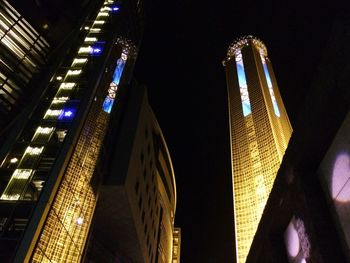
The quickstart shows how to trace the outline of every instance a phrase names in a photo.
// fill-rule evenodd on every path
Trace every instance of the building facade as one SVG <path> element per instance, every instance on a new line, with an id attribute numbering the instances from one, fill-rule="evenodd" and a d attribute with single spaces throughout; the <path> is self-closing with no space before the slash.
<path id="1" fill-rule="evenodd" d="M 77 262 L 82 261 L 96 204 L 101 178 L 98 167 L 111 120 L 111 114 L 116 110 L 122 91 L 131 79 L 142 29 L 142 1 L 107 1 L 94 1 L 86 11 L 85 17 L 75 32 L 70 35 L 61 55 L 56 57 L 57 64 L 45 65 L 53 70 L 40 80 L 40 85 L 44 83 L 43 93 L 32 101 L 26 110 L 26 115 L 16 126 L 16 132 L 10 135 L 0 152 L 0 258 L 5 262 Z M 37 45 L 41 45 L 42 40 L 20 17 L 17 21 L 15 12 L 6 5 L 1 5 L 2 18 L 8 21 L 15 20 L 11 25 L 7 25 L 7 35 L 1 37 L 1 43 L 7 45 L 15 45 L 19 40 L 14 30 L 23 29 L 22 24 L 27 25 L 29 29 L 20 31 L 19 35 L 31 34 L 34 44 L 28 48 L 30 52 L 26 55 L 17 50 L 14 54 L 22 57 L 23 68 L 31 65 L 29 60 Z M 10 19 L 3 15 L 5 11 L 10 14 Z M 9 80 L 1 84 L 12 84 Z M 19 44 L 24 45 L 29 38 Z"/>
<path id="2" fill-rule="evenodd" d="M 350 82 L 350 20 L 348 16 L 338 15 L 333 24 L 332 30 L 324 50 L 320 57 L 320 62 L 317 69 L 311 70 L 315 75 L 303 103 L 300 107 L 297 119 L 293 125 L 294 131 L 267 203 L 250 251 L 247 262 L 251 263 L 272 262 L 302 262 L 306 263 L 333 262 L 339 263 L 350 262 L 350 234 L 349 223 L 350 203 L 349 199 L 350 175 L 349 169 L 350 161 L 350 142 L 349 138 L 350 128 L 350 91 L 348 87 Z"/>
<path id="3" fill-rule="evenodd" d="M 234 41 L 228 49 L 227 56 L 223 63 L 226 70 L 230 124 L 232 172 L 235 227 L 236 253 L 238 262 L 245 262 L 268 197 L 292 132 L 291 126 L 281 98 L 271 64 L 267 54 L 267 50 L 263 42 L 253 36 L 246 36 Z"/>
<path id="4" fill-rule="evenodd" d="M 117 140 L 111 139 L 104 153 L 111 158 L 106 158 L 102 170 L 104 180 L 100 188 L 99 199 L 95 213 L 95 219 L 87 258 L 87 262 L 110 262 L 112 258 L 117 259 L 121 262 L 168 263 L 180 262 L 180 243 L 181 233 L 179 229 L 174 227 L 174 222 L 177 196 L 175 178 L 170 155 L 164 137 L 156 119 L 148 103 L 147 95 L 145 87 L 135 84 L 129 89 L 127 105 L 123 114 L 123 120 L 119 126 L 119 135 Z M 108 254 L 108 257 L 100 256 Z"/>
<path id="5" fill-rule="evenodd" d="M 25 105 L 25 99 L 28 94 L 27 87 L 33 76 L 40 71 L 40 66 L 46 62 L 46 58 L 50 48 L 50 46 L 46 39 L 36 30 L 31 25 L 10 3 L 5 0 L 1 0 L 0 3 L 0 135 L 2 135 L 2 131 L 6 129 L 11 123 L 16 115 Z"/>

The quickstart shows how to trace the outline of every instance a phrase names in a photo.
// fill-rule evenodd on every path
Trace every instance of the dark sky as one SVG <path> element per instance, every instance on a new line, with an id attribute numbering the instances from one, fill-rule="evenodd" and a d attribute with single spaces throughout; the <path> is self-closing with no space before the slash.
<path id="1" fill-rule="evenodd" d="M 143 43 L 139 54 L 135 75 L 139 82 L 148 86 L 150 103 L 154 110 L 168 144 L 176 175 L 178 199 L 176 215 L 176 225 L 182 228 L 181 262 L 186 263 L 217 263 L 233 262 L 234 255 L 233 246 L 232 187 L 230 169 L 230 154 L 225 72 L 221 63 L 231 42 L 238 37 L 251 34 L 259 38 L 266 44 L 284 102 L 292 124 L 295 122 L 299 107 L 309 87 L 328 39 L 336 9 L 334 6 L 327 6 L 321 1 L 308 5 L 299 5 L 294 1 L 277 1 L 269 6 L 264 0 L 259 4 L 246 1 L 170 1 L 153 0 L 149 11 Z"/>

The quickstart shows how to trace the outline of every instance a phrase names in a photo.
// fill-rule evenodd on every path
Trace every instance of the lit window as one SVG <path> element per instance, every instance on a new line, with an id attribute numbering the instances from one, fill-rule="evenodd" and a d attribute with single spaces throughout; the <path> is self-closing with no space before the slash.
<path id="1" fill-rule="evenodd" d="M 99 12 L 98 15 L 98 17 L 103 16 L 101 17 L 106 17 L 110 15 L 106 12 Z"/>
<path id="2" fill-rule="evenodd" d="M 89 31 L 94 32 L 99 32 L 102 30 L 99 28 L 91 28 L 91 30 Z"/>
<path id="3" fill-rule="evenodd" d="M 36 131 L 36 133 L 45 134 L 50 134 L 53 130 L 55 128 L 51 127 L 41 127 L 39 126 Z"/>
<path id="4" fill-rule="evenodd" d="M 61 104 L 65 102 L 70 98 L 66 96 L 62 96 L 60 97 L 55 97 L 52 102 L 52 104 Z M 57 116 L 59 115 L 58 113 Z M 46 115 L 49 116 L 51 115 Z"/>
<path id="5" fill-rule="evenodd" d="M 65 89 L 69 90 L 73 88 L 76 84 L 75 82 L 65 82 L 60 85 L 60 89 Z"/>
<path id="6" fill-rule="evenodd" d="M 33 155 L 37 155 L 41 154 L 41 153 L 44 148 L 45 147 L 32 147 L 28 146 L 25 152 L 25 154 Z"/>
<path id="7" fill-rule="evenodd" d="M 85 64 L 86 63 L 88 59 L 86 58 L 75 58 L 73 61 L 72 66 L 76 66 L 81 64 Z"/>
<path id="8" fill-rule="evenodd" d="M 117 61 L 117 65 L 114 72 L 112 81 L 108 90 L 108 94 L 105 99 L 103 105 L 103 110 L 108 113 L 110 113 L 111 112 L 114 101 L 120 80 L 124 69 L 127 57 L 126 51 L 123 51 L 120 58 Z"/>
<path id="9" fill-rule="evenodd" d="M 97 40 L 97 38 L 95 37 L 86 37 L 84 41 L 87 42 L 96 42 Z"/>
<path id="10" fill-rule="evenodd" d="M 12 175 L 12 176 L 9 182 L 0 198 L 0 199 L 5 200 L 17 200 L 19 199 L 27 184 L 28 179 L 31 175 L 33 170 L 29 169 L 16 169 Z"/>
<path id="11" fill-rule="evenodd" d="M 266 60 L 263 54 L 263 50 L 260 50 L 260 54 L 262 62 L 265 75 L 267 83 L 269 90 L 270 95 L 272 102 L 273 107 L 275 115 L 278 117 L 280 117 L 280 112 L 278 106 L 273 89 L 272 83 L 267 65 Z"/>
<path id="12" fill-rule="evenodd" d="M 92 48 L 91 46 L 86 46 L 88 47 L 81 47 L 78 52 L 80 54 L 89 54 L 91 52 Z"/>
<path id="13" fill-rule="evenodd" d="M 99 10 L 102 12 L 106 11 L 110 11 L 113 10 L 109 7 L 105 7 L 107 6 L 103 7 Z"/>
<path id="14" fill-rule="evenodd" d="M 243 111 L 243 115 L 246 116 L 250 114 L 251 112 L 251 105 L 250 103 L 248 91 L 246 78 L 244 68 L 243 62 L 242 55 L 240 50 L 237 50 L 235 54 L 236 66 L 238 76 L 238 80 L 240 89 L 241 98 Z"/>
<path id="15" fill-rule="evenodd" d="M 81 74 L 82 70 L 68 70 L 67 75 L 77 75 Z"/>
<path id="16" fill-rule="evenodd" d="M 48 109 L 46 113 L 44 118 L 54 116 L 59 116 L 61 114 L 61 110 L 54 110 Z"/>

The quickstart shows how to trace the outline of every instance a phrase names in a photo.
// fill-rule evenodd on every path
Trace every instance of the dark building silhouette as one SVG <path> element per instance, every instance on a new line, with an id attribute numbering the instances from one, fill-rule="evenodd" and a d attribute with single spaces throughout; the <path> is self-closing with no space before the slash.
<path id="1" fill-rule="evenodd" d="M 324 53 L 315 78 L 307 97 L 302 107 L 291 138 L 273 188 L 269 198 L 246 262 L 350 262 L 349 200 L 350 162 L 350 117 L 349 113 L 350 99 L 349 85 L 350 81 L 350 22 L 347 16 L 339 16 L 335 23 L 328 45 Z"/>

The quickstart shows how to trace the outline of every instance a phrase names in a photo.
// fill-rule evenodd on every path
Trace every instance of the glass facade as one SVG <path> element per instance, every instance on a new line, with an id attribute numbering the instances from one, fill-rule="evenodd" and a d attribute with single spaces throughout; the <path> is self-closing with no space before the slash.
<path id="1" fill-rule="evenodd" d="M 231 145 L 232 171 L 235 226 L 236 251 L 237 263 L 245 262 L 257 228 L 275 179 L 281 161 L 292 131 L 285 109 L 276 105 L 283 105 L 273 75 L 271 68 L 267 63 L 267 50 L 263 43 L 251 35 L 237 40 L 229 48 L 227 58 L 224 63 L 227 77 L 229 102 Z"/>
<path id="2" fill-rule="evenodd" d="M 273 87 L 269 71 L 267 66 L 265 57 L 262 50 L 260 50 L 260 55 L 266 79 L 269 90 L 270 95 L 273 107 L 274 112 L 277 117 L 280 117 L 280 112 L 278 106 L 273 89 Z"/>
<path id="3" fill-rule="evenodd" d="M 243 61 L 241 51 L 237 50 L 235 57 L 236 65 L 237 69 L 238 81 L 240 89 L 242 104 L 243 111 L 243 115 L 246 116 L 250 114 L 251 112 L 251 108 L 248 91 L 247 83 L 245 74 L 244 69 Z"/>
<path id="4" fill-rule="evenodd" d="M 39 66 L 45 62 L 45 58 L 49 50 L 49 45 L 46 41 L 6 0 L 1 0 L 0 3 L 0 86 L 0 125 L 9 118 L 9 113 L 18 108 L 24 94 L 26 86 L 34 74 L 39 71 Z"/>
<path id="5" fill-rule="evenodd" d="M 115 1 L 105 0 L 95 16 L 88 17 L 62 63 L 53 76 L 38 104 L 29 117 L 25 127 L 1 164 L 0 198 L 1 214 L 0 243 L 8 244 L 7 239 L 12 238 L 16 239 L 15 248 L 21 241 L 21 237 L 35 233 L 29 245 L 30 249 L 24 249 L 26 259 L 35 262 L 79 262 L 82 258 L 84 248 L 96 202 L 96 190 L 99 180 L 95 171 L 108 125 L 113 102 L 118 96 L 117 87 L 122 79 L 122 74 L 128 67 L 129 57 L 133 57 L 134 48 L 117 38 L 118 32 L 114 29 L 111 35 L 111 26 L 116 20 L 119 10 L 114 10 Z M 113 98 L 106 112 L 103 98 Z M 116 69 L 113 75 L 108 72 L 112 67 Z M 30 231 L 24 231 L 31 227 Z"/>

